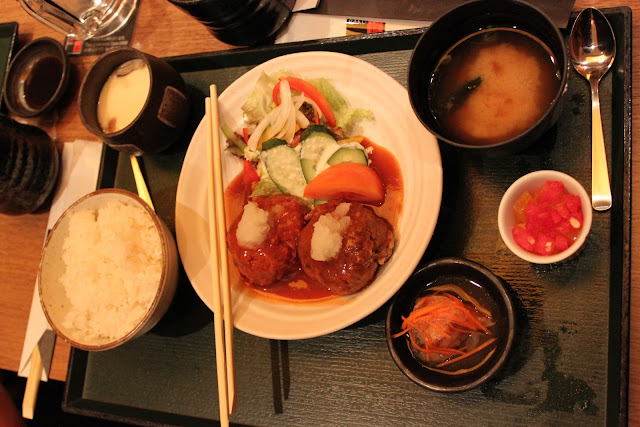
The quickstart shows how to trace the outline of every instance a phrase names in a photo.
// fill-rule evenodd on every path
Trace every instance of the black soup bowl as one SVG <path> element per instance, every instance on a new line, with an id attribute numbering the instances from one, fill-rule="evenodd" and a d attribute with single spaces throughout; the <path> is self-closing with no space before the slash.
<path id="1" fill-rule="evenodd" d="M 495 376 L 507 361 L 516 333 L 516 326 L 514 305 L 505 283 L 485 267 L 475 262 L 462 258 L 443 258 L 434 261 L 414 273 L 395 296 L 389 309 L 386 321 L 386 336 L 388 348 L 392 358 L 404 375 L 417 384 L 432 391 L 445 392 L 460 392 L 472 389 L 485 383 Z M 427 364 L 414 357 L 408 334 L 399 335 L 402 331 L 403 317 L 407 317 L 413 310 L 417 301 L 437 287 L 442 288 L 447 285 L 455 285 L 490 312 L 493 325 L 488 327 L 492 337 L 497 339 L 482 352 L 477 352 L 475 361 L 473 356 L 450 364 L 448 368 L 439 368 L 450 373 L 439 372 L 435 363 L 429 365 L 432 369 L 428 368 Z M 484 363 L 476 363 L 479 358 Z M 493 347 L 493 353 L 488 352 Z"/>
<path id="2" fill-rule="evenodd" d="M 467 3 L 453 9 L 434 22 L 421 37 L 415 47 L 410 61 L 408 75 L 408 88 L 411 104 L 417 116 L 424 126 L 441 141 L 462 150 L 485 155 L 497 155 L 513 153 L 525 149 L 537 140 L 556 123 L 561 111 L 561 101 L 567 88 L 570 65 L 563 38 L 559 30 L 545 14 L 533 6 L 517 1 L 478 0 Z M 557 90 L 550 89 L 547 97 L 551 101 L 543 104 L 545 111 L 539 119 L 519 133 L 513 134 L 477 145 L 444 128 L 441 120 L 436 119 L 434 111 L 442 111 L 442 100 L 438 101 L 432 98 L 430 89 L 444 74 L 438 68 L 442 58 L 449 53 L 453 47 L 473 34 L 484 31 L 488 34 L 499 34 L 493 29 L 507 29 L 511 32 L 520 32 L 542 42 L 552 54 L 556 71 L 555 76 L 551 73 L 553 88 L 557 85 Z M 468 96 L 473 96 L 472 90 L 481 85 L 474 86 L 470 80 Z M 464 92 L 453 92 L 464 95 L 457 98 L 457 103 L 465 99 Z M 520 107 L 514 104 L 511 111 L 518 111 Z M 523 78 L 527 73 L 523 70 Z"/>

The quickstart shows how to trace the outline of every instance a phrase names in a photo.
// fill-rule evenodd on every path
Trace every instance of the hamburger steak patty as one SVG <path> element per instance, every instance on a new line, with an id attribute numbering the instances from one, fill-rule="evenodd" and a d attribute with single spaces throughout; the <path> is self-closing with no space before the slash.
<path id="1" fill-rule="evenodd" d="M 350 217 L 350 223 L 342 233 L 342 244 L 336 256 L 325 261 L 317 261 L 311 257 L 312 238 L 314 233 L 314 225 L 321 216 L 334 211 L 341 202 L 333 201 L 318 206 L 307 215 L 308 223 L 301 232 L 298 241 L 298 253 L 304 272 L 312 279 L 327 286 L 332 292 L 342 295 L 352 294 L 364 288 L 372 281 L 379 266 L 383 264 L 392 255 L 394 244 L 393 228 L 386 219 L 379 217 L 371 207 L 358 203 L 351 203 L 346 216 Z"/>
<path id="2" fill-rule="evenodd" d="M 261 209 L 268 212 L 268 219 L 269 229 L 264 241 L 254 248 L 242 247 L 238 242 L 236 233 L 243 214 L 238 215 L 232 224 L 227 234 L 227 243 L 235 264 L 242 275 L 248 282 L 256 286 L 267 287 L 273 284 L 288 274 L 298 270 L 300 265 L 296 255 L 298 238 L 305 224 L 305 216 L 309 209 L 304 203 L 294 196 L 284 195 L 275 195 L 271 196 L 261 196 L 250 199 Z"/>

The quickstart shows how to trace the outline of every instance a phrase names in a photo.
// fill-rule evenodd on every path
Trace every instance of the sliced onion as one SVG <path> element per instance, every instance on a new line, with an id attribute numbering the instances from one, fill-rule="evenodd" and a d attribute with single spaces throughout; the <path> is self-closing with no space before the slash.
<path id="1" fill-rule="evenodd" d="M 250 137 L 248 143 L 249 148 L 255 150 L 260 140 L 267 140 L 275 137 L 283 139 L 289 143 L 292 141 L 296 130 L 296 124 L 303 128 L 309 127 L 310 122 L 299 109 L 306 102 L 310 104 L 320 115 L 321 113 L 314 101 L 302 94 L 293 95 L 289 83 L 285 80 L 280 81 L 280 104 L 266 115 L 257 125 Z"/>
<path id="2" fill-rule="evenodd" d="M 296 119 L 296 112 L 297 110 L 292 102 L 291 107 L 289 111 L 288 119 L 285 126 L 285 134 L 284 138 L 286 142 L 292 141 L 295 133 Z"/>
<path id="3" fill-rule="evenodd" d="M 280 104 L 277 108 L 278 114 L 272 122 L 268 134 L 266 135 L 266 139 L 270 139 L 274 136 L 282 138 L 284 134 L 283 130 L 289 118 L 289 112 L 293 105 L 289 83 L 285 80 L 280 81 Z"/>
<path id="4" fill-rule="evenodd" d="M 294 96 L 292 98 L 296 110 L 300 109 L 304 102 L 305 102 L 305 98 L 304 94 L 300 95 Z"/>
<path id="5" fill-rule="evenodd" d="M 293 97 L 293 101 L 295 112 L 294 132 L 295 134 L 295 124 L 297 123 L 301 128 L 305 128 L 309 126 L 310 122 L 309 121 L 300 110 L 305 101 L 304 93 Z"/>
<path id="6" fill-rule="evenodd" d="M 309 120 L 306 117 L 300 110 L 296 109 L 296 121 L 301 128 L 307 128 L 310 124 Z"/>
<path id="7" fill-rule="evenodd" d="M 261 137 L 265 130 L 270 124 L 274 116 L 278 114 L 278 110 L 274 109 L 261 120 L 258 124 L 255 129 L 251 134 L 247 143 L 248 147 L 252 150 L 257 150 L 257 145 Z"/>
<path id="8" fill-rule="evenodd" d="M 283 128 L 284 133 L 283 134 L 283 139 L 288 142 L 292 141 L 293 137 L 295 133 L 296 120 L 296 116 L 295 112 L 299 106 L 297 107 L 292 93 L 289 91 L 291 96 L 290 101 L 290 105 L 288 110 L 287 119 Z"/>

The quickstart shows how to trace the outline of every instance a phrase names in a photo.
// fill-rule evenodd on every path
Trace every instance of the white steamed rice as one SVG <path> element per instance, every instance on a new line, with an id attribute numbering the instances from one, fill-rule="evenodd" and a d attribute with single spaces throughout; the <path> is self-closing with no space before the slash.
<path id="1" fill-rule="evenodd" d="M 62 258 L 66 268 L 60 279 L 71 305 L 63 324 L 79 342 L 97 344 L 112 341 L 125 335 L 132 330 L 148 310 L 155 296 L 162 273 L 162 250 L 160 237 L 151 218 L 142 207 L 113 200 L 101 208 L 80 210 L 71 215 L 69 223 L 69 233 L 64 242 Z"/>

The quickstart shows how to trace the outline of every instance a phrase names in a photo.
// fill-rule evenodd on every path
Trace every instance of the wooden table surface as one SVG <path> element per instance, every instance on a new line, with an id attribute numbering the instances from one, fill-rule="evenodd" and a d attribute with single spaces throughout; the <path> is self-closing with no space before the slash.
<path id="1" fill-rule="evenodd" d="M 18 370 L 42 245 L 49 212 L 42 213 L 13 217 L 0 214 L 0 369 L 16 371 Z M 201 25 L 166 0 L 141 0 L 132 46 L 158 57 L 197 53 L 231 48 L 217 40 Z M 76 97 L 82 78 L 96 57 L 90 56 L 72 58 L 74 72 L 71 78 L 67 105 L 59 111 L 56 118 L 38 124 L 49 131 L 58 144 L 79 139 L 97 140 L 82 124 L 77 113 Z M 640 292 L 636 291 L 640 283 L 640 262 L 633 262 L 631 274 L 632 292 L 631 299 L 631 316 L 629 390 L 629 421 L 631 425 L 640 424 L 640 381 L 632 381 L 640 375 Z M 36 38 L 47 36 L 63 42 L 64 37 L 31 17 L 22 9 L 17 1 L 3 1 L 0 22 L 19 22 L 19 47 Z M 588 7 L 602 8 L 628 5 L 633 11 L 632 45 L 640 47 L 640 0 L 630 0 L 624 3 L 600 0 L 596 1 L 577 0 L 573 9 L 578 10 Z M 57 340 L 51 371 L 51 379 L 65 381 L 70 348 L 61 340 Z M 640 55 L 633 53 L 633 74 L 633 128 L 640 124 Z M 640 198 L 635 197 L 632 207 L 632 253 L 638 253 L 640 242 Z M 640 172 L 640 151 L 632 150 L 632 169 Z M 635 173 L 632 178 L 632 193 L 636 195 L 640 187 L 640 173 Z"/>

